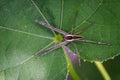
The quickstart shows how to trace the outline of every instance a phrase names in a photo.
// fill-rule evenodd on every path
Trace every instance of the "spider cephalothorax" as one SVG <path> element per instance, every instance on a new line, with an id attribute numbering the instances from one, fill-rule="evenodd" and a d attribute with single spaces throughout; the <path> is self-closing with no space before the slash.
<path id="1" fill-rule="evenodd" d="M 65 41 L 66 40 L 70 42 L 82 39 L 83 37 L 84 36 L 73 35 L 69 34 L 71 35 L 66 35 L 65 37 Z"/>

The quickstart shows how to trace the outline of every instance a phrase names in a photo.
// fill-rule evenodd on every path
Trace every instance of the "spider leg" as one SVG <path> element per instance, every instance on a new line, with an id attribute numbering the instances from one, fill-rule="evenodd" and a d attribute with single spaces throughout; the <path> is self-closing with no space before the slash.
<path id="1" fill-rule="evenodd" d="M 73 24 L 72 22 L 72 27 L 71 34 L 75 33 L 74 32 L 74 29 L 76 20 L 78 13 L 78 11 L 77 11 L 74 17 Z"/>
<path id="2" fill-rule="evenodd" d="M 74 34 L 78 35 L 83 32 L 89 28 L 94 24 L 92 23 L 90 23 L 90 24 L 86 26 L 82 29 L 76 33 Z"/>
<path id="3" fill-rule="evenodd" d="M 44 22 L 37 20 L 35 20 L 35 22 L 49 29 L 57 32 L 64 35 L 65 36 L 69 34 L 65 32 L 64 31 L 54 27 Z"/>
<path id="4" fill-rule="evenodd" d="M 36 55 L 37 56 L 42 56 L 46 54 L 51 51 L 61 47 L 62 46 L 63 46 L 69 43 L 68 41 L 63 41 L 65 42 L 62 42 L 49 48 L 43 50 L 38 52 Z"/>
<path id="5" fill-rule="evenodd" d="M 75 50 L 77 55 L 79 55 L 79 54 L 76 44 L 73 42 L 71 42 Z"/>
<path id="6" fill-rule="evenodd" d="M 74 48 L 75 48 L 76 54 L 74 54 L 78 57 L 79 67 L 80 65 L 80 57 L 78 49 L 75 43 L 73 42 L 71 42 Z"/>
<path id="7" fill-rule="evenodd" d="M 111 46 L 111 44 L 103 42 L 96 41 L 88 40 L 76 40 L 79 42 L 91 43 L 95 44 L 104 45 Z"/>

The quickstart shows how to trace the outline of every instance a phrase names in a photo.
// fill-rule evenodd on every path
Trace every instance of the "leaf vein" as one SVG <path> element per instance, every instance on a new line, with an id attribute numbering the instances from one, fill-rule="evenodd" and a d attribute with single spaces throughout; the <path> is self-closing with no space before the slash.
<path id="1" fill-rule="evenodd" d="M 74 28 L 76 29 L 84 23 L 93 16 L 101 5 L 103 1 L 104 0 L 101 0 L 99 4 L 98 3 L 98 7 L 93 11 L 93 13 L 84 20 L 77 26 Z"/>
<path id="2" fill-rule="evenodd" d="M 22 33 L 34 36 L 42 38 L 53 39 L 52 37 L 48 37 L 35 34 L 27 32 L 14 29 L 1 26 L 0 25 L 0 29 L 4 29 L 16 32 Z"/>
<path id="3" fill-rule="evenodd" d="M 41 10 L 40 9 L 33 0 L 31 0 L 32 3 L 38 11 L 43 18 L 47 24 L 49 24 L 48 20 L 46 18 L 43 14 Z"/>

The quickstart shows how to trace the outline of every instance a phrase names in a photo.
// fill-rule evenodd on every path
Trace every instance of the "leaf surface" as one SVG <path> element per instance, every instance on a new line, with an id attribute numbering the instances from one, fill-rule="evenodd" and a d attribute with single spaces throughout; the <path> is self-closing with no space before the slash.
<path id="1" fill-rule="evenodd" d="M 71 31 L 71 25 L 72 25 L 75 13 L 78 11 L 78 14 L 75 26 L 75 32 L 76 32 L 82 29 L 86 26 L 91 23 L 95 24 L 89 28 L 79 35 L 85 36 L 84 37 L 84 39 L 107 42 L 113 45 L 111 46 L 100 45 L 88 43 L 80 43 L 76 42 L 79 50 L 80 55 L 83 60 L 87 60 L 92 61 L 98 60 L 103 61 L 112 58 L 120 53 L 120 48 L 119 50 L 120 43 L 119 39 L 120 31 L 119 27 L 120 23 L 119 19 L 120 15 L 120 4 L 119 0 L 68 0 L 70 1 L 64 0 L 30 0 L 11 0 L 13 1 L 5 0 L 0 0 L 0 76 L 2 76 L 1 80 L 16 80 L 14 79 L 22 80 L 26 79 L 27 80 L 61 80 L 65 79 L 67 72 L 67 64 L 64 55 L 63 51 L 61 48 L 50 52 L 44 56 L 37 58 L 34 55 L 45 48 L 50 44 L 54 45 L 53 42 L 54 35 L 52 31 L 42 26 L 35 23 L 35 19 L 38 19 L 47 23 L 48 23 L 57 28 L 59 28 L 66 32 L 70 33 Z M 74 51 L 74 50 L 71 45 L 67 45 L 70 49 Z"/>

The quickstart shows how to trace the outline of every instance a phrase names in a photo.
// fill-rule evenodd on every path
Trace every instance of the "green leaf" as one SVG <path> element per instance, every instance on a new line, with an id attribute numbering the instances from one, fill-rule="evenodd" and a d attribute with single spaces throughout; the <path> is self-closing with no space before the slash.
<path id="1" fill-rule="evenodd" d="M 53 42 L 53 37 L 54 37 L 51 31 L 35 23 L 34 20 L 37 18 L 42 19 L 42 17 L 41 15 L 33 4 L 33 2 L 29 0 L 17 0 L 11 1 L 7 0 L 4 0 L 0 1 L 0 17 L 1 15 L 0 22 L 0 76 L 2 76 L 2 78 L 0 80 L 17 80 L 15 79 L 22 80 L 49 80 L 57 80 L 57 79 L 61 80 L 65 79 L 67 73 L 66 68 L 66 62 L 64 56 L 64 55 L 61 49 L 57 49 L 57 51 L 53 51 L 46 55 L 39 58 L 36 57 L 35 54 Z M 46 7 L 45 9 L 41 9 L 44 10 L 46 10 L 47 9 L 47 3 L 45 2 L 47 1 L 43 1 L 44 4 L 46 4 L 46 6 L 45 5 L 42 7 Z"/>
<path id="2" fill-rule="evenodd" d="M 22 80 L 26 79 L 27 80 L 61 80 L 65 79 L 67 72 L 67 64 L 65 59 L 64 54 L 61 48 L 50 52 L 44 56 L 42 56 L 38 59 L 34 55 L 46 47 L 53 42 L 54 35 L 51 30 L 47 29 L 42 26 L 35 23 L 33 20 L 38 19 L 47 23 L 48 23 L 57 28 L 60 28 L 66 32 L 70 33 L 71 31 L 71 25 L 72 25 L 75 13 L 78 11 L 78 14 L 76 22 L 75 31 L 76 32 L 82 29 L 86 26 L 91 23 L 95 24 L 79 35 L 85 36 L 84 37 L 84 39 L 107 42 L 108 43 L 112 44 L 112 46 L 99 45 L 95 44 L 87 43 L 78 43 L 77 41 L 77 46 L 79 50 L 81 58 L 84 60 L 94 61 L 97 60 L 103 61 L 112 58 L 120 53 L 120 48 L 119 50 L 120 43 L 119 39 L 120 31 L 119 27 L 120 23 L 119 19 L 120 15 L 120 4 L 119 0 L 68 0 L 70 1 L 64 0 L 30 0 L 0 0 L 0 74 L 1 80 L 16 80 L 14 79 Z M 71 46 L 70 47 L 71 50 L 74 50 Z"/>
<path id="3" fill-rule="evenodd" d="M 81 1 L 75 1 L 64 2 L 64 9 L 63 14 L 64 12 L 63 21 L 63 25 L 62 29 L 67 32 L 70 32 L 72 23 L 73 21 L 74 16 L 77 10 L 79 12 L 77 18 L 75 30 L 75 32 L 77 32 L 83 29 L 88 25 L 92 23 L 93 23 L 93 26 L 90 27 L 80 34 L 80 35 L 84 36 L 85 41 L 86 40 L 90 40 L 104 42 L 111 44 L 113 46 L 101 45 L 88 43 L 76 42 L 77 46 L 78 50 L 79 48 L 79 53 L 82 59 L 90 61 L 96 61 L 94 60 L 104 61 L 113 58 L 118 55 L 120 54 L 120 48 L 119 50 L 120 44 L 119 38 L 120 32 L 119 26 L 120 22 L 119 19 L 120 15 L 120 11 L 119 13 L 120 7 L 119 9 L 120 5 L 118 4 L 120 4 L 118 0 L 113 1 L 107 0 L 96 0 L 98 1 L 92 0 L 85 0 Z M 75 49 L 70 48 L 73 50 Z M 76 5 L 74 4 L 75 2 L 76 4 Z"/>

